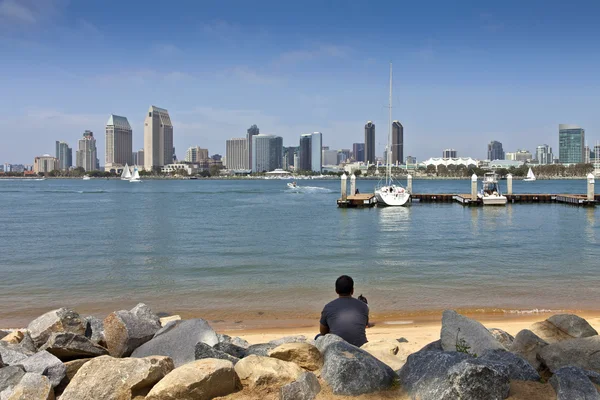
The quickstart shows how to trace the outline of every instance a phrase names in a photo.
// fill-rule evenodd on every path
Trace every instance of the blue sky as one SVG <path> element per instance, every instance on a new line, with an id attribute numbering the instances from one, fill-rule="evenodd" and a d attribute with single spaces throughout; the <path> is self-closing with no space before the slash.
<path id="1" fill-rule="evenodd" d="M 506 152 L 524 148 L 534 151 L 537 144 L 548 143 L 558 153 L 558 123 L 573 123 L 584 127 L 590 145 L 600 138 L 600 24 L 600 1 L 456 1 L 327 2 L 235 1 L 136 1 L 0 0 L 0 162 L 31 163 L 36 155 L 54 152 L 54 140 L 64 140 L 74 147 L 86 128 L 96 133 L 102 165 L 104 155 L 104 126 L 110 113 L 127 116 L 134 130 L 134 149 L 143 147 L 143 118 L 150 104 L 168 109 L 173 119 L 176 153 L 182 159 L 186 148 L 196 144 L 223 155 L 227 138 L 244 136 L 247 128 L 255 122 L 263 132 L 283 136 L 285 146 L 297 145 L 301 133 L 322 131 L 324 144 L 334 148 L 348 148 L 364 139 L 364 124 L 368 119 L 376 122 L 378 154 L 383 152 L 387 129 L 388 62 L 394 62 L 394 117 L 405 126 L 405 154 L 423 158 L 441 155 L 442 148 L 455 147 L 460 155 L 484 158 L 488 141 L 501 140 Z"/>

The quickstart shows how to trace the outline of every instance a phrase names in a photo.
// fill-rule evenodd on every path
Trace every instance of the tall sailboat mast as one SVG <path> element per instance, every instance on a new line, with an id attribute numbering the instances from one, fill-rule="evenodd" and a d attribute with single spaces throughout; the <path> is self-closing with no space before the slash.
<path id="1" fill-rule="evenodd" d="M 391 185 L 391 158 L 392 148 L 391 150 L 392 142 L 392 80 L 393 76 L 392 69 L 392 64 L 390 61 L 390 76 L 389 99 L 389 119 L 388 123 L 389 127 L 387 147 L 386 154 L 386 185 Z"/>

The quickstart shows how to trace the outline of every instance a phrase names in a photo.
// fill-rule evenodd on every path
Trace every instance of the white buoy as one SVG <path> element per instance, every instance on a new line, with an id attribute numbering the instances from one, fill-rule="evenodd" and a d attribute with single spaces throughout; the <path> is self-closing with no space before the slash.
<path id="1" fill-rule="evenodd" d="M 347 199 L 347 175 L 344 173 L 341 177 L 341 195 L 342 201 L 346 201 Z"/>
<path id="2" fill-rule="evenodd" d="M 595 199 L 595 188 L 594 190 L 595 182 L 594 174 L 590 173 L 587 176 L 587 200 L 592 201 Z"/>
<path id="3" fill-rule="evenodd" d="M 356 192 L 356 177 L 353 172 L 353 174 L 351 176 L 351 186 L 350 195 L 354 195 Z"/>
<path id="4" fill-rule="evenodd" d="M 412 185 L 413 179 L 412 175 L 408 174 L 407 177 L 407 192 L 410 194 L 412 194 Z"/>
<path id="5" fill-rule="evenodd" d="M 476 201 L 477 199 L 477 179 L 478 179 L 476 174 L 473 174 L 471 178 L 471 197 L 472 201 Z"/>
<path id="6" fill-rule="evenodd" d="M 509 173 L 507 176 L 507 193 L 508 195 L 512 195 L 513 193 L 513 178 L 512 174 Z"/>

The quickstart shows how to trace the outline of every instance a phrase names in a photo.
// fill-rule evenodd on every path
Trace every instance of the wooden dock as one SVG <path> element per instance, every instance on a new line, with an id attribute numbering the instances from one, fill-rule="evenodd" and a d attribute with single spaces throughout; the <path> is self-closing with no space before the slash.
<path id="1" fill-rule="evenodd" d="M 375 195 L 370 193 L 364 194 L 358 194 L 347 196 L 346 200 L 341 199 L 341 198 L 337 200 L 338 207 L 343 208 L 366 208 L 375 206 L 377 202 Z"/>

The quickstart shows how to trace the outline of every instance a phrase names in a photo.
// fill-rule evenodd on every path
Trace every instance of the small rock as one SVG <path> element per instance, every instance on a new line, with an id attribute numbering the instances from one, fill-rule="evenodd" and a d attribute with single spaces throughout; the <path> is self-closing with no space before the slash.
<path id="1" fill-rule="evenodd" d="M 249 346 L 247 350 L 246 351 L 246 356 L 251 355 L 255 355 L 263 357 L 268 357 L 268 352 L 277 347 L 275 344 L 269 343 L 262 343 L 260 344 L 256 344 Z"/>
<path id="2" fill-rule="evenodd" d="M 129 356 L 137 348 L 153 338 L 155 334 L 160 328 L 159 318 L 145 304 L 141 303 L 129 311 L 124 310 L 113 312 L 103 320 L 105 337 L 109 352 L 112 356 L 119 357 Z"/>
<path id="3" fill-rule="evenodd" d="M 542 348 L 549 344 L 543 340 L 530 330 L 525 329 L 519 332 L 515 338 L 509 350 L 513 353 L 524 358 L 526 360 L 538 371 L 542 369 L 542 365 L 538 358 L 538 354 Z"/>
<path id="4" fill-rule="evenodd" d="M 321 390 L 320 383 L 314 374 L 310 372 L 304 372 L 296 381 L 284 386 L 280 390 L 280 400 L 313 400 Z"/>
<path id="5" fill-rule="evenodd" d="M 2 357 L 3 363 L 7 365 L 13 365 L 17 364 L 28 357 L 35 353 L 26 349 L 25 349 L 19 345 L 10 344 L 6 342 L 0 341 L 0 357 Z"/>
<path id="6" fill-rule="evenodd" d="M 89 361 L 83 365 L 71 380 L 61 396 L 61 400 L 89 400 L 93 399 L 114 400 L 132 399 L 139 395 L 143 395 L 174 368 L 172 360 L 167 357 L 157 356 L 142 358 L 115 358 L 108 356 L 100 356 Z"/>
<path id="7" fill-rule="evenodd" d="M 107 346 L 104 333 L 104 327 L 103 320 L 99 318 L 92 316 L 88 316 L 84 318 L 86 326 L 85 336 L 92 342 L 103 347 Z"/>
<path id="8" fill-rule="evenodd" d="M 559 329 L 574 338 L 590 337 L 598 335 L 598 333 L 585 319 L 573 314 L 557 314 L 559 315 L 554 315 L 546 320 L 551 323 Z"/>
<path id="9" fill-rule="evenodd" d="M 272 344 L 276 346 L 276 347 L 282 344 L 291 343 L 305 343 L 307 342 L 307 338 L 303 335 L 296 335 L 292 336 L 288 336 L 274 340 L 270 341 L 269 344 Z"/>
<path id="10" fill-rule="evenodd" d="M 294 363 L 282 361 L 274 358 L 251 355 L 240 360 L 235 366 L 235 371 L 243 384 L 252 388 L 259 386 L 281 386 L 294 381 L 303 373 L 302 369 Z"/>
<path id="11" fill-rule="evenodd" d="M 550 378 L 550 382 L 554 389 L 557 395 L 557 400 L 600 400 L 600 396 L 596 388 L 589 378 L 584 370 L 574 367 L 563 367 L 555 371 L 553 376 Z"/>
<path id="12" fill-rule="evenodd" d="M 228 335 L 222 334 L 217 334 L 218 339 L 219 343 L 230 343 L 236 346 L 246 349 L 250 346 L 249 342 L 241 338 L 237 337 L 232 337 Z"/>
<path id="13" fill-rule="evenodd" d="M 573 339 L 550 344 L 542 348 L 539 353 L 539 357 L 543 364 L 545 365 L 553 372 L 563 367 L 570 366 L 577 367 L 588 370 L 600 371 L 600 336 L 595 335 L 590 337 Z"/>
<path id="14" fill-rule="evenodd" d="M 191 320 L 178 321 L 172 322 L 157 332 L 151 340 L 134 350 L 131 356 L 138 358 L 153 355 L 161 355 L 170 357 L 173 361 L 175 366 L 177 367 L 196 360 L 195 356 L 196 346 L 197 343 L 205 343 L 210 347 L 218 343 L 218 339 L 215 333 L 208 323 L 202 319 L 189 319 Z"/>
<path id="15" fill-rule="evenodd" d="M 389 389 L 395 381 L 397 377 L 393 370 L 385 364 L 374 357 L 367 352 L 344 341 L 338 341 L 327 346 L 323 355 L 324 362 L 321 375 L 331 388 L 334 394 L 353 396 L 378 391 Z"/>
<path id="16" fill-rule="evenodd" d="M 101 346 L 94 343 L 89 339 L 82 335 L 78 335 L 71 333 L 53 333 L 45 344 L 39 348 L 42 350 L 46 350 L 60 359 L 64 361 L 67 361 L 80 358 L 86 358 L 95 357 L 108 354 L 108 350 Z"/>
<path id="17" fill-rule="evenodd" d="M 396 340 L 400 343 L 408 343 L 408 340 L 406 338 L 402 337 L 397 339 Z"/>
<path id="18" fill-rule="evenodd" d="M 25 374 L 24 369 L 20 366 L 7 366 L 0 369 L 0 399 L 4 400 L 11 394 L 22 378 Z"/>
<path id="19" fill-rule="evenodd" d="M 168 323 L 173 321 L 177 321 L 181 320 L 181 319 L 180 315 L 173 315 L 169 316 L 163 317 L 159 319 L 161 326 L 163 327 Z"/>
<path id="20" fill-rule="evenodd" d="M 463 316 L 452 310 L 447 310 L 443 312 L 442 322 L 441 337 L 442 348 L 446 351 L 457 351 L 457 346 L 462 344 L 467 347 L 466 351 L 470 354 L 474 355 L 483 354 L 486 350 L 505 349 L 484 326 L 479 322 Z"/>
<path id="21" fill-rule="evenodd" d="M 514 340 L 514 337 L 508 333 L 500 329 L 496 328 L 490 328 L 489 331 L 497 341 L 503 345 L 505 349 L 509 350 Z"/>
<path id="22" fill-rule="evenodd" d="M 319 336 L 316 340 L 316 341 L 315 345 L 321 353 L 323 355 L 328 346 L 332 344 L 340 341 L 344 342 L 344 339 L 334 334 L 327 334 L 323 336 Z"/>
<path id="23" fill-rule="evenodd" d="M 388 339 L 380 339 L 382 340 L 373 341 L 365 343 L 361 348 L 369 353 L 387 365 L 394 370 L 399 370 L 404 364 L 410 352 L 402 346 L 403 345 L 396 340 Z"/>
<path id="24" fill-rule="evenodd" d="M 240 360 L 224 352 L 218 350 L 205 343 L 200 342 L 195 345 L 195 353 L 194 351 L 195 360 L 208 359 L 218 359 L 230 361 L 234 365 Z"/>
<path id="25" fill-rule="evenodd" d="M 225 396 L 238 390 L 236 386 L 237 379 L 232 362 L 224 360 L 207 359 L 192 362 L 175 369 L 168 374 L 153 387 L 145 398 L 147 400 L 209 400 L 221 396 Z"/>
<path id="26" fill-rule="evenodd" d="M 66 374 L 66 366 L 58 358 L 46 351 L 43 350 L 23 360 L 20 364 L 22 365 L 26 372 L 37 373 L 48 377 L 53 388 L 59 385 Z"/>
<path id="27" fill-rule="evenodd" d="M 28 327 L 28 330 L 34 343 L 38 347 L 44 344 L 52 333 L 70 332 L 75 334 L 84 335 L 86 325 L 78 313 L 72 310 L 64 308 L 54 310 L 50 311 L 31 322 Z"/>
<path id="28" fill-rule="evenodd" d="M 26 373 L 14 388 L 7 400 L 21 400 L 25 399 L 30 400 L 54 400 L 54 392 L 50 380 L 45 376 L 40 375 L 36 373 Z"/>
<path id="29" fill-rule="evenodd" d="M 319 370 L 323 364 L 323 360 L 320 352 L 315 346 L 305 343 L 297 343 L 285 343 L 280 345 L 268 353 L 270 357 L 276 358 L 285 361 L 293 362 L 302 368 L 311 371 Z"/>
<path id="30" fill-rule="evenodd" d="M 8 343 L 13 344 L 19 344 L 24 337 L 24 332 L 20 330 L 16 330 L 3 337 L 1 340 Z"/>
<path id="31" fill-rule="evenodd" d="M 508 397 L 510 389 L 510 380 L 507 368 L 497 364 L 493 364 L 480 359 L 469 358 L 451 367 L 448 372 L 448 382 L 450 387 L 442 398 L 455 399 L 471 399 L 502 400 Z"/>
<path id="32" fill-rule="evenodd" d="M 246 356 L 246 348 L 241 347 L 233 344 L 231 343 L 223 342 L 219 342 L 212 347 L 216 350 L 217 350 L 221 351 L 230 355 L 236 358 L 242 358 Z"/>
<path id="33" fill-rule="evenodd" d="M 541 378 L 537 371 L 530 363 L 520 356 L 514 354 L 504 350 L 489 350 L 479 357 L 480 359 L 505 366 L 508 370 L 510 380 L 533 381 L 539 381 Z"/>

